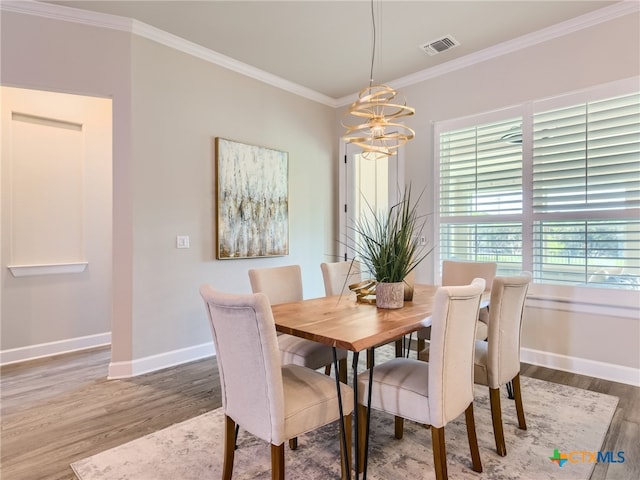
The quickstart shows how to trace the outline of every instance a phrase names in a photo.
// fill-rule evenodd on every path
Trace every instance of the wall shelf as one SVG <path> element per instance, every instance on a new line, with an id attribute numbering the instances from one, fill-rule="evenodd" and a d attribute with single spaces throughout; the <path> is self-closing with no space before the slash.
<path id="1" fill-rule="evenodd" d="M 14 277 L 19 277 L 45 275 L 56 274 L 79 273 L 84 272 L 89 262 L 77 262 L 75 263 L 54 264 L 32 265 L 11 265 L 7 267 L 11 272 Z"/>

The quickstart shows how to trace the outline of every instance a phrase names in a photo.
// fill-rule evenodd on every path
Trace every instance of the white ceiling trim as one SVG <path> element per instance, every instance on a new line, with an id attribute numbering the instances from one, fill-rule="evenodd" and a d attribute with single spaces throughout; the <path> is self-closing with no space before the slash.
<path id="1" fill-rule="evenodd" d="M 316 102 L 336 108 L 336 103 L 335 99 L 308 88 L 274 75 L 192 42 L 134 19 L 132 33 L 185 53 L 262 82 Z"/>
<path id="2" fill-rule="evenodd" d="M 134 19 L 34 1 L 16 1 L 9 0 L 0 2 L 0 11 L 28 14 L 59 20 L 128 32 L 177 50 L 305 98 L 335 108 L 349 104 L 357 98 L 355 94 L 335 99 L 224 55 Z M 402 88 L 516 51 L 619 17 L 640 11 L 640 3 L 635 0 L 626 0 L 621 2 L 509 41 L 488 48 L 449 62 L 388 82 L 398 88 Z"/>
<path id="3" fill-rule="evenodd" d="M 0 11 L 5 11 L 26 14 L 48 18 L 56 20 L 66 21 L 127 32 L 131 32 L 132 28 L 132 19 L 114 15 L 88 11 L 52 4 L 42 3 L 31 0 L 23 0 L 17 1 L 11 0 L 3 1 L 0 2 Z"/>
<path id="4" fill-rule="evenodd" d="M 33 15 L 58 20 L 128 32 L 201 59 L 297 95 L 334 108 L 338 106 L 335 99 L 224 55 L 142 22 L 136 20 L 109 14 L 88 11 L 71 7 L 49 4 L 30 0 L 24 1 L 9 1 L 0 1 L 0 11 L 4 10 L 10 12 Z"/>

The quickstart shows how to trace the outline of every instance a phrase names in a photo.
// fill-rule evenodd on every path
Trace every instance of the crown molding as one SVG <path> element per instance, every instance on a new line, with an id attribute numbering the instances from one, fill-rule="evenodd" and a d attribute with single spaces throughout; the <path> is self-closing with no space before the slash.
<path id="1" fill-rule="evenodd" d="M 640 2 L 636 0 L 624 0 L 618 3 L 551 26 L 465 56 L 385 83 L 392 85 L 396 88 L 403 88 L 458 70 L 536 45 L 590 27 L 627 15 L 640 12 Z M 353 94 L 335 100 L 338 106 L 344 106 L 350 104 L 357 99 L 357 94 Z"/>
<path id="2" fill-rule="evenodd" d="M 5 11 L 39 16 L 52 19 L 127 32 L 150 40 L 217 65 L 310 100 L 335 108 L 350 104 L 357 99 L 357 93 L 335 99 L 244 63 L 139 21 L 119 16 L 88 11 L 76 8 L 44 3 L 32 0 L 0 0 L 0 11 Z M 389 82 L 397 88 L 402 88 L 489 60 L 504 55 L 627 15 L 640 12 L 640 2 L 636 0 L 624 0 L 615 4 L 517 38 Z"/>
<path id="3" fill-rule="evenodd" d="M 235 72 L 316 102 L 335 108 L 337 104 L 334 99 L 313 90 L 264 71 L 202 46 L 137 20 L 132 20 L 132 26 L 131 33 L 150 40 Z"/>
<path id="4" fill-rule="evenodd" d="M 335 99 L 229 57 L 137 20 L 114 15 L 94 12 L 71 7 L 49 4 L 31 0 L 0 0 L 0 11 L 32 15 L 51 19 L 71 22 L 96 27 L 106 28 L 130 33 L 147 39 L 193 56 L 235 72 L 297 95 L 333 108 L 337 107 Z"/>
<path id="5" fill-rule="evenodd" d="M 132 28 L 132 19 L 124 17 L 108 14 L 88 11 L 75 8 L 39 2 L 32 0 L 0 0 L 0 11 L 3 11 L 38 16 L 51 19 L 79 23 L 90 26 L 106 28 L 126 32 L 131 32 Z"/>

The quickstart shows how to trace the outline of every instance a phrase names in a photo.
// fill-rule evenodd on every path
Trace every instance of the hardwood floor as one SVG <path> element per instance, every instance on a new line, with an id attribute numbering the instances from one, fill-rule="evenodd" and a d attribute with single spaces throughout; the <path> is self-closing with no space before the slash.
<path id="1" fill-rule="evenodd" d="M 2 421 L 0 478 L 8 480 L 75 480 L 70 463 L 203 413 L 221 406 L 219 381 L 215 359 L 211 358 L 124 380 L 106 380 L 110 349 L 98 349 L 8 366 L 1 368 L 0 391 Z M 640 388 L 523 364 L 522 375 L 618 396 L 620 401 L 602 450 L 624 451 L 626 462 L 622 464 L 596 464 L 591 480 L 640 479 Z"/>
<path id="2" fill-rule="evenodd" d="M 10 480 L 67 480 L 76 478 L 69 466 L 72 462 L 137 438 L 221 406 L 220 388 L 215 358 L 208 359 L 124 380 L 106 380 L 110 354 L 110 349 L 102 349 L 4 367 L 1 371 L 1 412 L 2 418 L 0 478 Z"/>

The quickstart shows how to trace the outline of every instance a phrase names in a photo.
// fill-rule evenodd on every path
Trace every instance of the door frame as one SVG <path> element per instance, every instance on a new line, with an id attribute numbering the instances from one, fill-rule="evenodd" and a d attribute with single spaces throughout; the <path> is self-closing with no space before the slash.
<path id="1" fill-rule="evenodd" d="M 351 214 L 354 208 L 355 189 L 352 183 L 355 176 L 353 171 L 354 167 L 353 162 L 348 162 L 348 156 L 356 153 L 362 149 L 340 139 L 339 146 L 339 168 L 338 197 L 338 240 L 336 249 L 339 261 L 353 259 L 353 249 L 348 240 L 348 233 L 353 225 Z M 405 181 L 405 157 L 404 148 L 400 148 L 395 155 L 391 157 L 388 182 L 390 206 L 394 204 L 403 192 Z"/>

